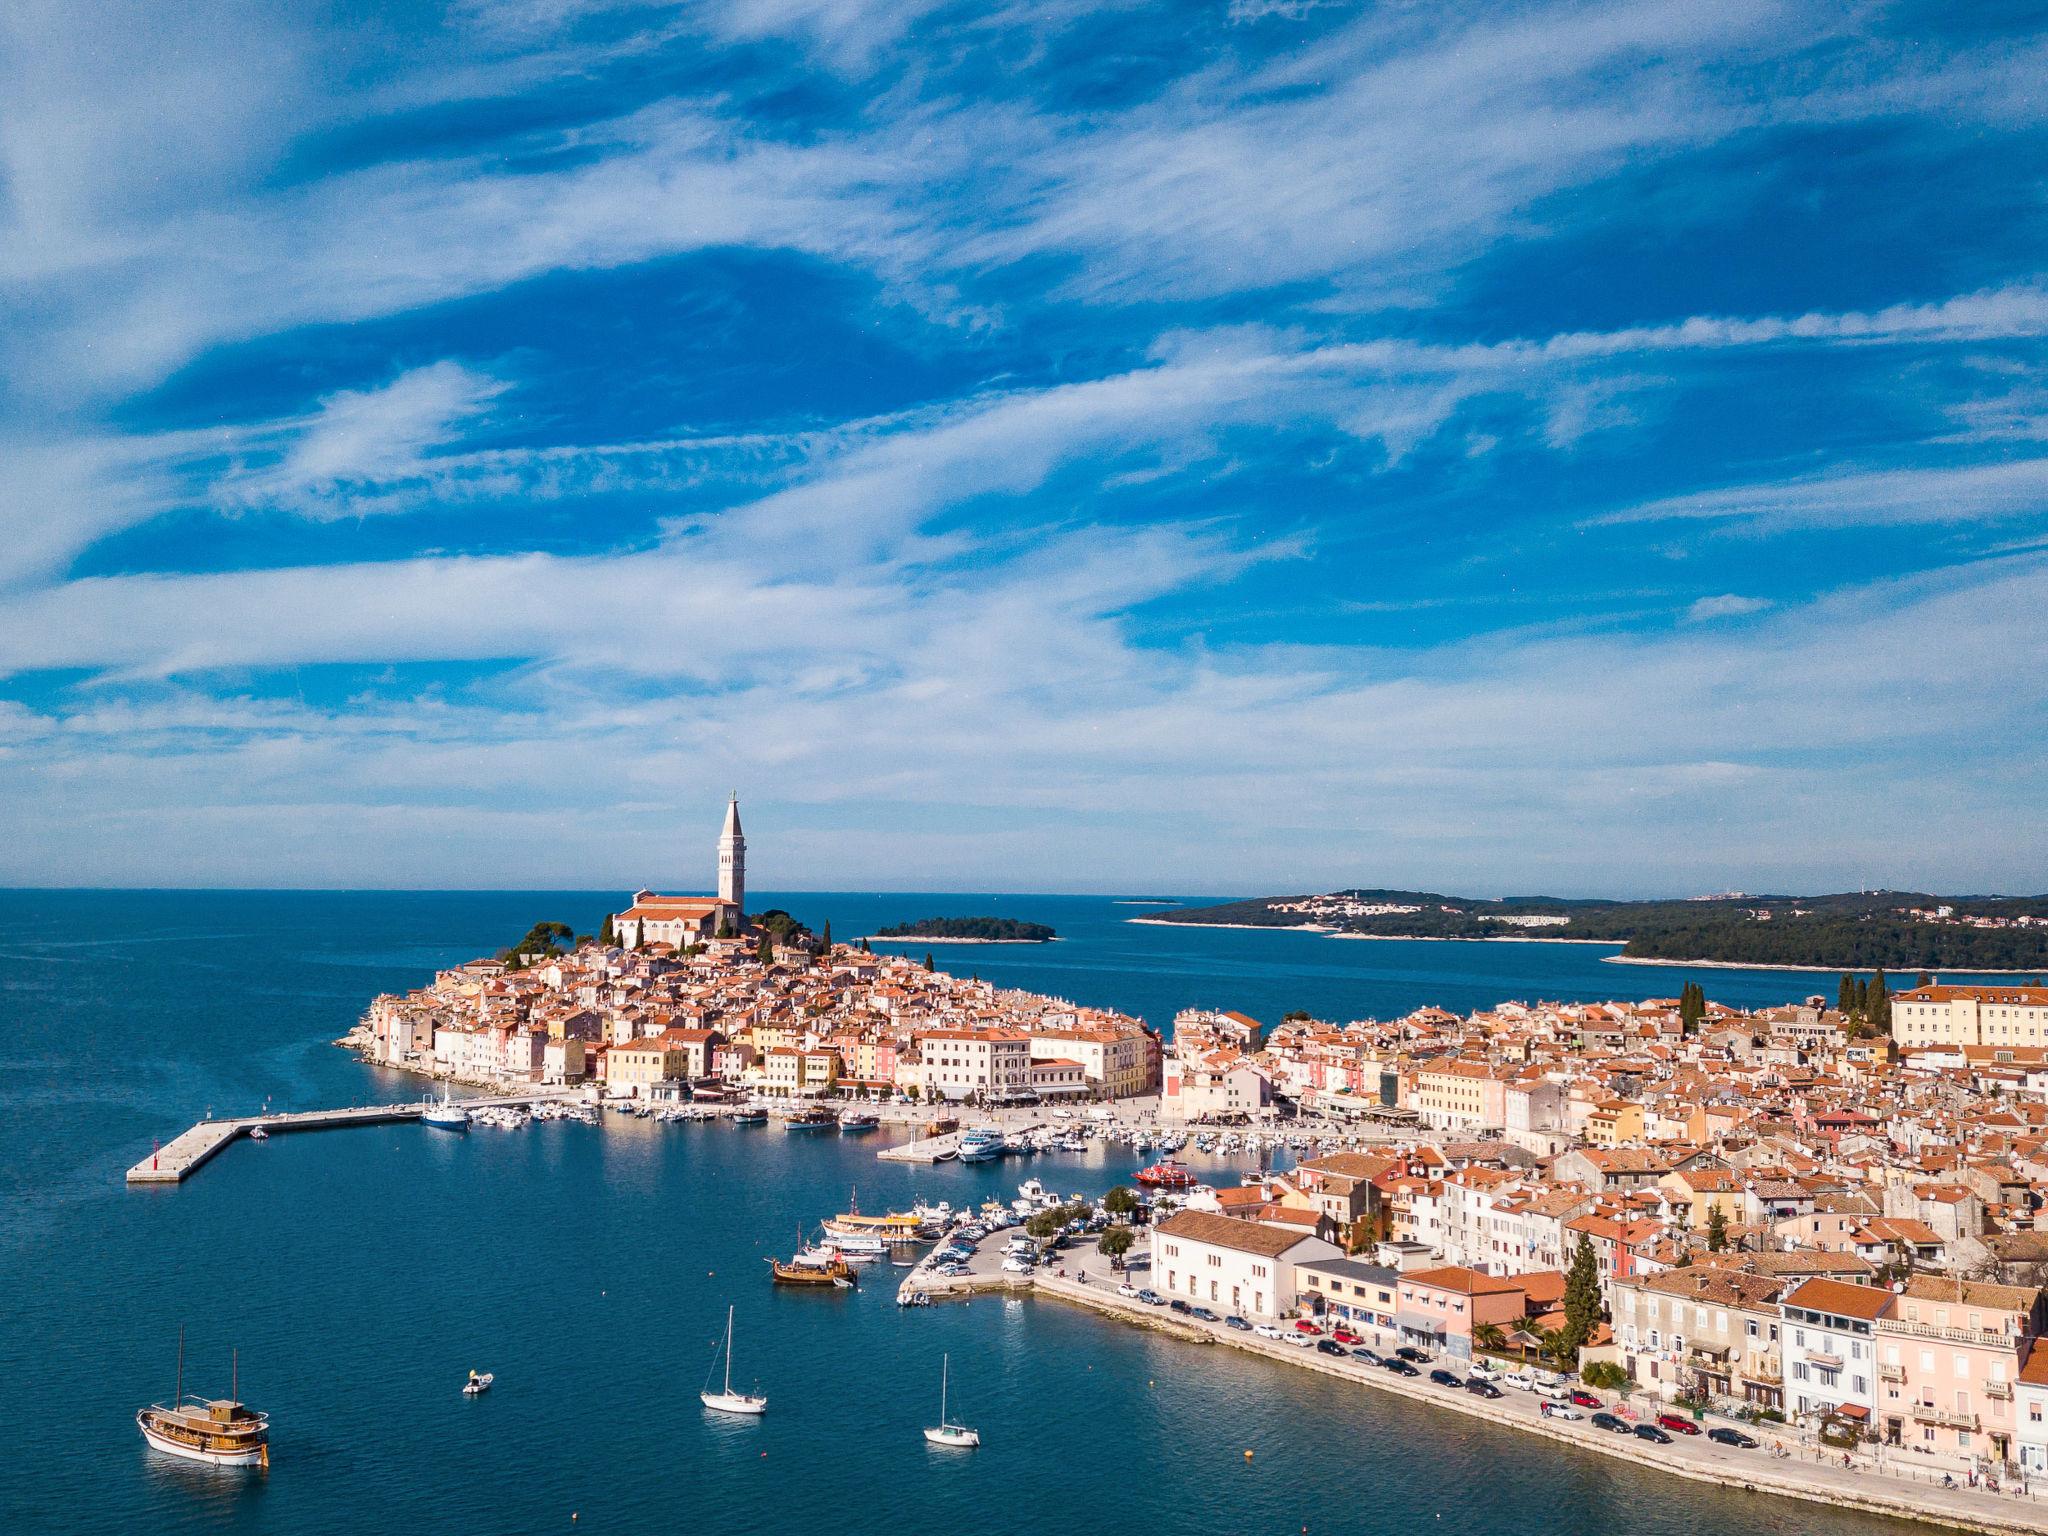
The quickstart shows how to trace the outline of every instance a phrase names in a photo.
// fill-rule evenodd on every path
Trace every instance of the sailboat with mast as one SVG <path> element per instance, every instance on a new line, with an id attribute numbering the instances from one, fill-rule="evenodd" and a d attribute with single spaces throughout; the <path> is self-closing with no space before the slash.
<path id="1" fill-rule="evenodd" d="M 154 1404 L 137 1412 L 137 1423 L 147 1443 L 154 1449 L 178 1457 L 222 1466 L 269 1467 L 268 1416 L 247 1407 L 238 1398 L 238 1352 L 231 1353 L 231 1394 L 226 1400 L 186 1399 L 182 1387 L 184 1329 L 180 1327 L 176 1386 L 170 1405 Z"/>
<path id="2" fill-rule="evenodd" d="M 715 1353 L 700 1399 L 707 1408 L 736 1415 L 757 1416 L 764 1414 L 767 1404 L 766 1396 L 733 1392 L 731 1376 L 733 1324 L 733 1307 L 728 1306 L 728 1324 L 722 1349 L 725 1367 L 723 1389 L 718 1391 L 711 1390 L 711 1373 L 717 1370 L 718 1357 Z"/>
<path id="3" fill-rule="evenodd" d="M 948 1412 L 949 1354 L 942 1358 L 942 1385 L 941 1422 L 938 1426 L 925 1428 L 923 1432 L 925 1440 L 932 1445 L 957 1448 L 973 1448 L 982 1444 L 978 1430 L 952 1422 Z"/>

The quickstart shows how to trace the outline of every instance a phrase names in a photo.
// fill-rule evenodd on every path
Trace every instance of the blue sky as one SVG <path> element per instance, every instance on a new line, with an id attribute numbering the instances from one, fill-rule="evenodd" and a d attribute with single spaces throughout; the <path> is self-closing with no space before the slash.
<path id="1" fill-rule="evenodd" d="M 1983 5 L 1126 3 L 747 0 L 683 7 L 573 0 L 299 6 L 24 0 L 0 18 L 0 881 L 28 884 L 703 885 L 725 789 L 745 795 L 756 883 L 787 888 L 1274 891 L 1369 883 L 1473 892 L 2048 888 L 2048 382 L 2043 31 L 2029 7 Z"/>

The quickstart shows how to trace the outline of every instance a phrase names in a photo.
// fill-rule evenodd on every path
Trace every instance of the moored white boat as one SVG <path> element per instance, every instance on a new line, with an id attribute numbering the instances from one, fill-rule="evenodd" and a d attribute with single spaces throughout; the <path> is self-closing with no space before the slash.
<path id="1" fill-rule="evenodd" d="M 700 1392 L 700 1399 L 706 1407 L 717 1411 L 740 1416 L 759 1416 L 765 1413 L 767 1402 L 765 1395 L 736 1393 L 731 1388 L 731 1348 L 733 1324 L 733 1308 L 729 1305 L 728 1324 L 723 1349 L 725 1368 L 723 1387 L 717 1391 L 712 1391 L 708 1374 L 705 1388 Z M 718 1364 L 714 1355 L 713 1368 Z"/>
<path id="2" fill-rule="evenodd" d="M 948 1414 L 949 1355 L 942 1358 L 942 1403 L 941 1422 L 938 1426 L 925 1428 L 923 1432 L 926 1441 L 934 1445 L 953 1448 L 977 1448 L 981 1442 L 978 1430 L 952 1422 Z"/>
<path id="3" fill-rule="evenodd" d="M 462 1132 L 469 1128 L 471 1117 L 467 1109 L 451 1100 L 446 1086 L 439 1101 L 429 1098 L 423 1101 L 421 1117 L 422 1123 L 431 1128 L 442 1130 Z"/>

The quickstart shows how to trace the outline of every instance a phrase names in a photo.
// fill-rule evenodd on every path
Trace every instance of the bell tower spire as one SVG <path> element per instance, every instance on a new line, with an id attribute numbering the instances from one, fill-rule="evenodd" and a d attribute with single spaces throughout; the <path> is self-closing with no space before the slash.
<path id="1" fill-rule="evenodd" d="M 732 904 L 737 918 L 744 918 L 745 888 L 745 839 L 741 828 L 736 789 L 730 799 L 718 848 L 718 898 Z"/>

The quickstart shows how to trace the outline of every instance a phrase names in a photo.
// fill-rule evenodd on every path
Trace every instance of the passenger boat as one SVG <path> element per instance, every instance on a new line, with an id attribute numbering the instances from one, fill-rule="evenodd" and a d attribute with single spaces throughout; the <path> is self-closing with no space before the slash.
<path id="1" fill-rule="evenodd" d="M 820 1246 L 828 1248 L 845 1256 L 849 1261 L 858 1262 L 882 1258 L 887 1251 L 887 1246 L 881 1238 L 873 1236 L 828 1234 L 821 1241 Z"/>
<path id="2" fill-rule="evenodd" d="M 431 1128 L 441 1130 L 463 1132 L 469 1128 L 471 1118 L 468 1110 L 450 1099 L 446 1086 L 439 1101 L 429 1098 L 423 1101 L 421 1117 L 422 1123 Z"/>
<path id="3" fill-rule="evenodd" d="M 824 1231 L 832 1237 L 871 1238 L 890 1244 L 915 1242 L 924 1237 L 927 1219 L 916 1212 L 869 1215 L 858 1212 L 857 1189 L 850 1203 L 850 1209 L 823 1222 Z"/>
<path id="4" fill-rule="evenodd" d="M 801 1249 L 787 1261 L 769 1258 L 774 1284 L 814 1286 L 832 1286 L 842 1289 L 850 1289 L 857 1285 L 857 1274 L 844 1255 L 835 1250 L 826 1248 Z"/>
<path id="5" fill-rule="evenodd" d="M 785 1131 L 814 1131 L 832 1128 L 837 1122 L 831 1111 L 821 1106 L 811 1106 L 788 1114 L 783 1121 Z"/>
<path id="6" fill-rule="evenodd" d="M 974 1162 L 992 1159 L 1003 1155 L 1005 1148 L 1005 1139 L 1002 1132 L 987 1128 L 976 1128 L 964 1133 L 958 1145 L 958 1159 L 963 1162 Z"/>
<path id="7" fill-rule="evenodd" d="M 700 1399 L 707 1408 L 736 1415 L 757 1416 L 764 1414 L 767 1403 L 765 1395 L 734 1393 L 731 1383 L 731 1352 L 733 1325 L 733 1308 L 729 1306 L 727 1328 L 723 1346 L 725 1369 L 723 1388 L 717 1392 L 712 1390 L 708 1371 L 705 1388 L 700 1392 Z M 716 1369 L 718 1358 L 715 1352 L 711 1368 Z"/>
<path id="8" fill-rule="evenodd" d="M 182 1388 L 183 1333 L 180 1329 L 176 1390 L 170 1405 L 154 1404 L 137 1412 L 137 1424 L 149 1447 L 167 1454 L 214 1465 L 237 1467 L 269 1467 L 268 1416 L 247 1407 L 238 1398 L 238 1358 L 231 1356 L 231 1395 L 225 1400 L 185 1399 Z"/>
<path id="9" fill-rule="evenodd" d="M 1136 1183 L 1152 1188 L 1183 1189 L 1194 1187 L 1197 1179 L 1181 1165 L 1171 1160 L 1163 1160 L 1138 1172 L 1135 1176 Z"/>
<path id="10" fill-rule="evenodd" d="M 478 1397 L 488 1392 L 494 1382 L 494 1373 L 479 1373 L 472 1369 L 462 1389 L 463 1395 L 470 1397 Z"/>
<path id="11" fill-rule="evenodd" d="M 871 1111 L 850 1109 L 841 1113 L 838 1119 L 839 1130 L 843 1134 L 857 1134 L 872 1131 L 878 1128 L 880 1124 L 879 1116 Z"/>
<path id="12" fill-rule="evenodd" d="M 749 1103 L 736 1112 L 731 1118 L 733 1125 L 766 1125 L 770 1119 L 766 1107 L 755 1103 Z"/>
<path id="13" fill-rule="evenodd" d="M 924 1437 L 929 1444 L 953 1448 L 977 1448 L 981 1442 L 978 1430 L 953 1423 L 948 1415 L 949 1355 L 942 1358 L 942 1408 L 940 1425 L 923 1429 Z"/>

